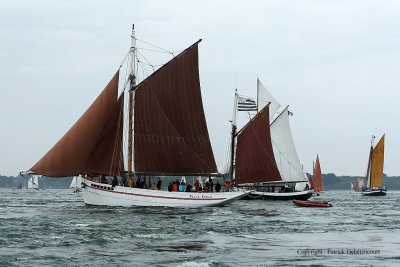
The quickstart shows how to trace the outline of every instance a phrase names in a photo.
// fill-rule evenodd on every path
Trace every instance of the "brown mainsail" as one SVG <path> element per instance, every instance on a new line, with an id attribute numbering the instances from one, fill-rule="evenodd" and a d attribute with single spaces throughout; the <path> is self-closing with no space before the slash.
<path id="1" fill-rule="evenodd" d="M 197 42 L 169 62 L 138 85 L 135 89 L 134 122 L 134 168 L 136 174 L 159 175 L 209 175 L 217 172 L 216 164 L 212 150 L 204 113 L 200 88 L 198 54 L 198 42 Z"/>
<path id="2" fill-rule="evenodd" d="M 119 117 L 115 120 L 114 116 L 120 115 L 118 110 L 122 107 L 123 98 L 118 99 L 118 92 L 119 70 L 118 71 L 102 92 L 75 124 L 71 128 L 30 170 L 34 173 L 51 177 L 57 177 L 72 176 L 90 172 L 117 175 L 116 171 L 119 171 L 122 167 L 121 163 L 122 147 L 114 147 L 117 136 L 122 143 L 122 124 L 119 128 Z M 116 129 L 109 123 L 116 124 L 119 132 L 112 132 Z M 116 151 L 111 152 L 111 146 Z M 114 166 L 110 165 L 113 162 Z"/>
<path id="3" fill-rule="evenodd" d="M 235 184 L 281 181 L 281 177 L 275 161 L 271 140 L 269 117 L 269 105 L 266 105 L 239 133 L 237 138 L 236 159 L 236 177 Z"/>
<path id="4" fill-rule="evenodd" d="M 124 102 L 124 94 L 121 94 L 111 116 L 107 125 L 99 139 L 85 167 L 86 172 L 92 172 L 90 173 L 113 175 L 118 176 L 122 174 L 124 170 L 123 148 L 123 124 L 124 118 L 123 114 Z"/>
<path id="5" fill-rule="evenodd" d="M 317 157 L 314 169 L 313 180 L 313 188 L 315 192 L 322 192 L 324 191 L 323 182 L 323 178 L 322 176 L 320 164 L 318 154 Z"/>

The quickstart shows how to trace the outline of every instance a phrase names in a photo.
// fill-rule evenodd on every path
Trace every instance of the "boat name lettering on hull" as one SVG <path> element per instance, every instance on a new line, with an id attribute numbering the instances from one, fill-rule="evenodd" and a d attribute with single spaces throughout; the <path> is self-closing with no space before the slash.
<path id="1" fill-rule="evenodd" d="M 210 195 L 190 195 L 190 198 L 214 198 Z"/>

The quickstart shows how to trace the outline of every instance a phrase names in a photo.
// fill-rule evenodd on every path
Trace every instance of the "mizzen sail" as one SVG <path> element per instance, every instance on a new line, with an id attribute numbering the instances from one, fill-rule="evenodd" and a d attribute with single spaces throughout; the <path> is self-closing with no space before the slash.
<path id="1" fill-rule="evenodd" d="M 118 92 L 119 70 L 102 92 L 92 104 L 80 118 L 60 140 L 30 169 L 31 172 L 51 177 L 77 176 L 77 175 L 89 172 L 101 173 L 108 174 L 110 172 L 103 172 L 106 166 L 100 166 L 100 163 L 93 163 L 95 157 L 98 157 L 97 153 L 104 152 L 101 156 L 104 160 L 100 162 L 105 163 L 113 162 L 113 158 L 120 153 L 107 153 L 110 151 L 109 146 L 114 142 L 116 136 L 122 135 L 122 127 L 119 129 L 121 133 L 109 135 L 112 131 L 109 124 L 116 109 L 120 102 L 118 100 Z M 108 169 L 115 170 L 119 168 L 112 167 L 108 165 Z M 122 151 L 122 148 L 116 149 Z M 110 174 L 116 174 L 114 171 Z M 106 140 L 110 138 L 114 140 Z"/>
<path id="2" fill-rule="evenodd" d="M 238 184 L 276 181 L 280 181 L 281 177 L 277 168 L 272 148 L 269 121 L 269 106 L 266 106 L 242 129 L 237 138 L 236 159 L 236 175 L 235 182 Z"/>
<path id="3" fill-rule="evenodd" d="M 134 168 L 136 174 L 173 175 L 209 175 L 217 172 L 217 169 L 210 141 L 204 113 L 200 87 L 198 55 L 198 42 L 197 42 L 158 70 L 138 85 L 135 89 L 134 122 Z"/>

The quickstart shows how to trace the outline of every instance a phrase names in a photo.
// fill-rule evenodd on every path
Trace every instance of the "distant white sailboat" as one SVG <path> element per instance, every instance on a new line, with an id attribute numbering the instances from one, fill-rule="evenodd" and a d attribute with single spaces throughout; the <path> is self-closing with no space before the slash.
<path id="1" fill-rule="evenodd" d="M 38 181 L 39 175 L 33 175 L 29 178 L 28 183 L 28 189 L 33 189 L 38 190 L 39 188 L 39 179 Z"/>
<path id="2" fill-rule="evenodd" d="M 82 190 L 82 180 L 80 176 L 74 176 L 72 180 L 70 185 L 70 189 L 75 193 L 83 191 Z"/>

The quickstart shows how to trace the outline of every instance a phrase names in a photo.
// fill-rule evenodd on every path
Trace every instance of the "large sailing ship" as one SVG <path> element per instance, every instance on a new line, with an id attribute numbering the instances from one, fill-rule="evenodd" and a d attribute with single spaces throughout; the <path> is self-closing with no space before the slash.
<path id="1" fill-rule="evenodd" d="M 271 101 L 261 106 L 257 104 L 259 112 L 241 129 L 236 133 L 236 118 L 238 110 L 246 111 L 251 110 L 256 106 L 251 106 L 251 102 L 235 93 L 234 113 L 232 121 L 231 150 L 231 160 L 230 175 L 233 179 L 235 184 L 238 188 L 243 188 L 253 191 L 245 198 L 252 199 L 258 198 L 262 199 L 285 200 L 295 199 L 306 200 L 312 196 L 312 191 L 308 184 L 308 180 L 303 172 L 301 172 L 301 182 L 305 184 L 305 188 L 297 189 L 296 184 L 297 182 L 291 172 L 292 166 L 290 162 L 283 162 L 283 157 L 286 161 L 288 157 L 293 156 L 290 152 L 294 147 L 293 141 L 287 142 L 292 140 L 289 126 L 289 133 L 284 130 L 288 128 L 288 121 L 289 111 L 285 108 L 271 121 L 272 116 L 270 110 L 275 113 L 279 108 L 275 102 Z M 242 99 L 247 100 L 248 104 Z M 274 135 L 276 138 L 274 142 Z"/>
<path id="2" fill-rule="evenodd" d="M 362 189 L 362 194 L 365 196 L 386 196 L 387 190 L 382 184 L 383 173 L 384 159 L 384 145 L 385 135 L 383 135 L 375 147 L 373 147 L 373 144 L 375 136 L 372 137 L 370 150 L 368 163 L 366 177 L 367 183 L 366 187 Z"/>
<path id="3" fill-rule="evenodd" d="M 92 205 L 121 206 L 152 206 L 185 207 L 220 206 L 231 202 L 244 196 L 247 192 L 181 192 L 156 190 L 142 181 L 150 182 L 152 178 L 191 176 L 209 177 L 218 174 L 210 141 L 203 108 L 200 86 L 198 56 L 198 41 L 176 56 L 139 83 L 138 66 L 142 63 L 139 59 L 134 27 L 133 26 L 131 47 L 126 58 L 128 73 L 119 91 L 121 65 L 109 83 L 89 108 L 64 136 L 27 172 L 51 177 L 82 176 L 82 190 L 85 203 Z M 107 183 L 107 178 L 113 180 L 112 184 Z M 123 149 L 127 139 L 127 150 Z M 124 100 L 128 99 L 126 106 Z M 128 124 L 124 125 L 125 120 Z"/>

